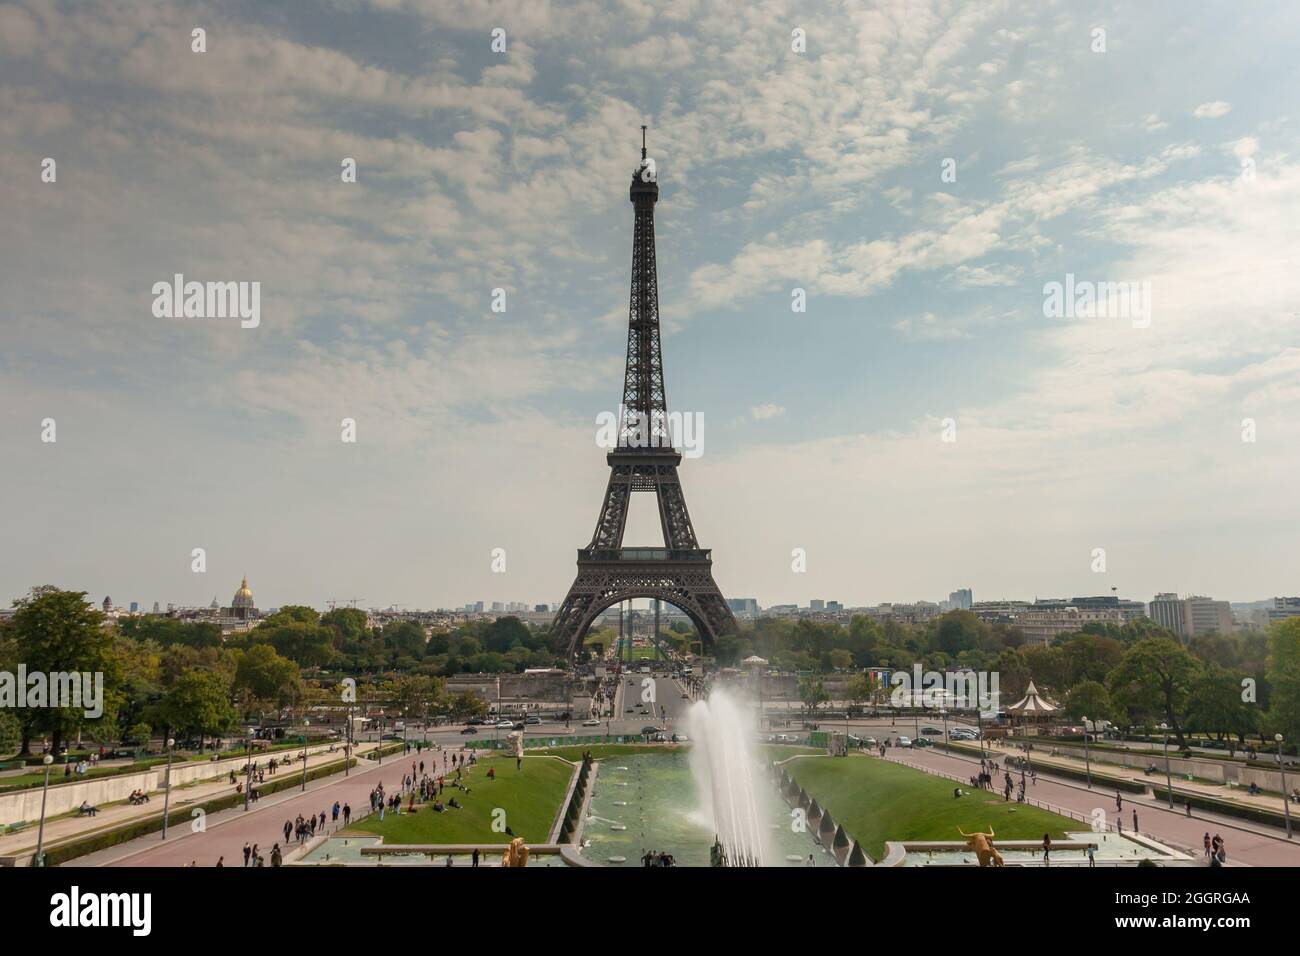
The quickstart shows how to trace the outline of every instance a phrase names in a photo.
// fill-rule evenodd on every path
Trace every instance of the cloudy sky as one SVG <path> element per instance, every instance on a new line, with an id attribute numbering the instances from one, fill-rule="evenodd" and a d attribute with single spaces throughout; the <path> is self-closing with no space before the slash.
<path id="1" fill-rule="evenodd" d="M 835 2 L 336 0 L 332 3 L 18 2 L 0 5 L 0 277 L 0 470 L 6 495 L 0 597 L 50 582 L 127 602 L 226 603 L 245 572 L 261 606 L 357 599 L 362 606 L 456 606 L 471 600 L 560 601 L 592 531 L 608 473 L 595 424 L 621 397 L 632 216 L 627 190 L 644 122 L 659 172 L 658 253 L 669 408 L 703 418 L 703 454 L 681 467 L 692 518 L 725 593 L 762 602 L 934 600 L 967 586 L 981 599 L 1109 593 L 1147 600 L 1163 589 L 1243 601 L 1300 592 L 1300 13 L 1295 3 Z M 261 321 L 154 317 L 152 285 L 178 273 L 192 280 L 261 282 Z M 1045 283 L 1149 282 L 1151 318 L 1044 316 Z M 627 544 L 656 544 L 653 499 L 638 500 Z M 341 441 L 341 419 L 356 420 L 356 443 Z M 207 573 L 190 571 L 196 547 L 207 550 Z M 492 549 L 505 548 L 506 572 L 492 572 Z M 356 160 L 357 182 L 342 182 L 343 159 Z"/>

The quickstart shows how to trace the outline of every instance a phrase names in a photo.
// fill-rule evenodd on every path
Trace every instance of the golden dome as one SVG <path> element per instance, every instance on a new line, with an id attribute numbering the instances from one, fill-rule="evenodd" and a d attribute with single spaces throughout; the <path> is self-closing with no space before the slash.
<path id="1" fill-rule="evenodd" d="M 242 580 L 241 585 L 234 597 L 232 603 L 232 608 L 240 608 L 244 607 L 251 608 L 254 606 L 252 593 L 248 586 L 247 579 L 245 575 Z"/>

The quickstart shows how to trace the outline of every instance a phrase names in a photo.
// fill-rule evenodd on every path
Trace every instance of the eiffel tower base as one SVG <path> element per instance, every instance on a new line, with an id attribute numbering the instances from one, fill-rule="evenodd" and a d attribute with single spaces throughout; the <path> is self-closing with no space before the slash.
<path id="1" fill-rule="evenodd" d="M 707 551 L 702 549 L 668 550 L 670 549 L 613 549 L 610 559 L 579 557 L 577 576 L 553 623 L 552 636 L 556 647 L 567 646 L 570 661 L 577 657 L 590 626 L 603 611 L 619 602 L 637 598 L 657 599 L 677 607 L 689 617 L 706 648 L 713 646 L 719 637 L 737 630 L 735 618 L 713 578 Z"/>

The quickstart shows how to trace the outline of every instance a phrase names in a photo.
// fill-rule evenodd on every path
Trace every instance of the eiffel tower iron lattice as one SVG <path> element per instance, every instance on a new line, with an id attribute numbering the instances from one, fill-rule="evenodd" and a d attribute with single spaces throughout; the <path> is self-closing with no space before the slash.
<path id="1" fill-rule="evenodd" d="M 558 646 L 566 643 L 570 660 L 578 654 L 587 631 L 600 613 L 617 603 L 635 598 L 656 598 L 680 608 L 690 618 L 705 645 L 712 645 L 720 635 L 736 631 L 736 620 L 713 578 L 711 552 L 698 546 L 678 475 L 681 454 L 674 448 L 668 422 L 661 349 L 654 230 L 654 208 L 659 191 L 654 164 L 647 157 L 644 125 L 641 162 L 633 174 L 629 195 L 635 211 L 626 367 L 617 446 L 606 454 L 611 473 L 593 537 L 588 547 L 578 550 L 577 576 L 554 620 L 551 633 Z M 623 548 L 623 540 L 632 494 L 652 491 L 657 497 L 664 548 Z"/>

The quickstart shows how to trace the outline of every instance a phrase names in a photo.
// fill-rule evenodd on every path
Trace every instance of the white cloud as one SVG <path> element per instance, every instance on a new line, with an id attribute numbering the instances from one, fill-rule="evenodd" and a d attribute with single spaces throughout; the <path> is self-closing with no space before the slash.
<path id="1" fill-rule="evenodd" d="M 1216 119 L 1227 115 L 1231 110 L 1231 104 L 1224 101 L 1211 101 L 1200 104 L 1193 111 L 1193 117 L 1200 118 Z"/>

